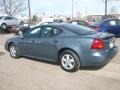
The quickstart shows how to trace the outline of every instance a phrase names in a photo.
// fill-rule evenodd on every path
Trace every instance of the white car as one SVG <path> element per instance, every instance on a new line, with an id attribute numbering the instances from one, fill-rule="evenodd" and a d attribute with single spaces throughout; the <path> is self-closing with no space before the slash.
<path id="1" fill-rule="evenodd" d="M 1 16 L 0 19 L 0 27 L 3 29 L 5 29 L 10 26 L 14 26 L 15 24 L 15 26 L 19 24 L 19 23 L 16 18 L 15 18 L 11 16 Z"/>

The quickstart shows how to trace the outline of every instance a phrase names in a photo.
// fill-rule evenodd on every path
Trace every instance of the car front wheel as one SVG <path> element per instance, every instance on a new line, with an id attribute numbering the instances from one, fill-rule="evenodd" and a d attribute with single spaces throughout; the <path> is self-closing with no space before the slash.
<path id="1" fill-rule="evenodd" d="M 70 50 L 65 50 L 65 52 L 64 50 L 60 56 L 60 63 L 63 70 L 64 68 L 64 70 L 69 72 L 73 72 L 77 71 L 80 67 L 80 62 L 79 57 L 76 55 L 77 54 Z"/>
<path id="2" fill-rule="evenodd" d="M 11 57 L 16 59 L 19 58 L 18 50 L 17 49 L 15 45 L 13 44 L 12 43 L 9 47 L 9 50 Z"/>
<path id="3" fill-rule="evenodd" d="M 2 24 L 1 27 L 3 30 L 7 29 L 7 25 L 6 24 Z"/>

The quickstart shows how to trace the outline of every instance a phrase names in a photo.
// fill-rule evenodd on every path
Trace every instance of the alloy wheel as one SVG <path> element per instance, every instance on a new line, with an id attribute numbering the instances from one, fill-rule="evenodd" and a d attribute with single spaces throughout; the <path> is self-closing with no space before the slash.
<path id="1" fill-rule="evenodd" d="M 66 55 L 63 55 L 62 60 L 62 64 L 64 68 L 69 70 L 74 68 L 75 62 L 75 60 L 72 55 L 68 54 L 64 54 Z"/>

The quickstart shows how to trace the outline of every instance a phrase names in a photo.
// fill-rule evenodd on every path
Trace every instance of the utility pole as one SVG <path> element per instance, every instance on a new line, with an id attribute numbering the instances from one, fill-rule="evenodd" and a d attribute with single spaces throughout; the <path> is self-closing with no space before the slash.
<path id="1" fill-rule="evenodd" d="M 30 4 L 30 0 L 28 0 L 28 4 L 29 14 L 29 19 L 31 25 L 31 9 Z"/>
<path id="2" fill-rule="evenodd" d="M 74 8 L 74 1 L 72 0 L 72 20 L 73 18 L 74 9 L 73 11 Z"/>
<path id="3" fill-rule="evenodd" d="M 105 15 L 107 15 L 107 12 L 108 0 L 105 0 Z"/>

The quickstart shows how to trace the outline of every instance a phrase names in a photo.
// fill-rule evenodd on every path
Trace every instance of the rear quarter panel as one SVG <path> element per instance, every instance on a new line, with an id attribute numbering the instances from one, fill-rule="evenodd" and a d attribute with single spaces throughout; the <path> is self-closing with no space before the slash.
<path id="1" fill-rule="evenodd" d="M 85 62 L 84 58 L 85 60 L 86 58 L 91 52 L 91 46 L 93 39 L 92 38 L 88 38 L 75 36 L 70 36 L 68 37 L 64 37 L 64 39 L 62 43 L 63 43 L 61 46 L 61 48 L 67 48 L 71 49 L 79 56 L 81 64 Z"/>

